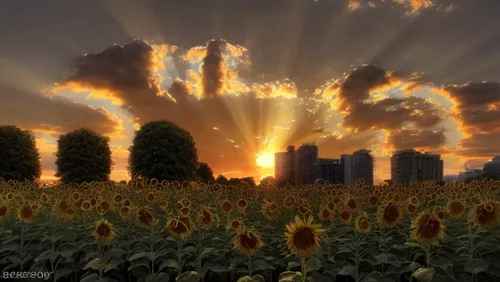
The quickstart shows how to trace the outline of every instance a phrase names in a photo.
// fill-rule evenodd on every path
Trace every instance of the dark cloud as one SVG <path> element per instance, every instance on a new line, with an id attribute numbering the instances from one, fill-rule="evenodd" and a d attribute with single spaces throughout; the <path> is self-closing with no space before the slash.
<path id="1" fill-rule="evenodd" d="M 331 136 L 326 138 L 319 143 L 318 147 L 322 157 L 334 158 L 338 158 L 342 154 L 350 154 L 362 148 L 367 149 L 371 149 L 375 145 L 379 144 L 375 133 L 367 131 L 368 132 L 354 133 L 350 134 L 346 136 L 339 138 L 336 136 Z"/>
<path id="2" fill-rule="evenodd" d="M 6 125 L 15 125 L 22 128 L 53 133 L 65 133 L 80 127 L 84 127 L 89 128 L 103 134 L 112 134 L 116 129 L 118 122 L 103 110 L 92 108 L 86 105 L 76 103 L 66 98 L 57 96 L 47 97 L 40 94 L 29 93 L 11 88 L 0 86 L 0 118 L 0 123 Z"/>
<path id="3" fill-rule="evenodd" d="M 202 72 L 203 78 L 203 97 L 214 97 L 222 94 L 224 85 L 224 66 L 223 51 L 227 44 L 225 40 L 212 40 L 207 43 L 206 50 L 206 55 L 203 60 Z"/>
<path id="4" fill-rule="evenodd" d="M 418 97 L 396 98 L 386 98 L 374 101 L 370 101 L 370 92 L 385 88 L 389 89 L 394 87 L 398 84 L 405 83 L 414 88 L 415 84 L 412 77 L 404 78 L 404 73 L 389 72 L 378 67 L 369 65 L 364 65 L 354 69 L 342 79 L 336 82 L 333 86 L 327 87 L 325 91 L 329 91 L 338 92 L 339 105 L 339 110 L 345 113 L 343 124 L 345 127 L 359 131 L 371 129 L 381 129 L 396 130 L 407 124 L 410 124 L 419 128 L 430 128 L 437 125 L 442 119 L 440 115 L 440 110 L 434 105 L 424 99 Z"/>
<path id="5" fill-rule="evenodd" d="M 445 94 L 455 102 L 454 115 L 461 125 L 461 129 L 467 136 L 460 143 L 460 147 L 457 151 L 457 154 L 469 157 L 488 157 L 500 155 L 500 151 L 498 147 L 500 140 L 500 84 L 496 82 L 483 82 L 481 83 L 469 83 L 462 85 L 451 85 L 444 88 Z"/>
<path id="6" fill-rule="evenodd" d="M 446 138 L 444 129 L 436 130 L 421 129 L 411 130 L 403 130 L 391 131 L 388 137 L 387 143 L 395 150 L 399 150 L 420 148 L 433 149 L 437 149 L 443 146 L 446 142 Z"/>

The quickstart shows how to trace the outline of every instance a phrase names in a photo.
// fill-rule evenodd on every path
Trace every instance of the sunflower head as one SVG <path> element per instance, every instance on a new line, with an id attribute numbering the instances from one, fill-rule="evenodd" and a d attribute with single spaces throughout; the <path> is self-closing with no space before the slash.
<path id="1" fill-rule="evenodd" d="M 125 199 L 122 204 L 124 206 L 128 206 L 129 208 L 132 204 L 132 203 L 129 199 Z"/>
<path id="2" fill-rule="evenodd" d="M 444 235 L 445 226 L 442 220 L 433 212 L 427 212 L 429 211 L 420 213 L 412 222 L 411 227 L 412 230 L 411 235 L 412 239 L 418 242 L 422 245 L 426 246 L 431 245 L 437 245 Z"/>
<path id="3" fill-rule="evenodd" d="M 333 220 L 334 215 L 334 211 L 330 209 L 326 206 L 325 206 L 321 208 L 320 207 L 319 215 L 318 213 L 319 218 L 323 221 L 328 221 L 328 222 Z"/>
<path id="4" fill-rule="evenodd" d="M 176 237 L 183 239 L 186 239 L 190 234 L 190 230 L 188 226 L 182 221 L 178 218 L 172 218 L 168 220 L 167 221 L 166 226 L 169 233 Z"/>
<path id="5" fill-rule="evenodd" d="M 338 214 L 339 215 L 339 219 L 344 223 L 349 224 L 347 223 L 351 223 L 353 216 L 349 209 L 345 208 L 341 208 Z"/>
<path id="6" fill-rule="evenodd" d="M 270 221 L 276 220 L 278 217 L 278 206 L 276 202 L 274 200 L 273 202 L 266 203 L 268 202 L 263 203 L 262 207 L 261 212 L 266 219 Z"/>
<path id="7" fill-rule="evenodd" d="M 230 201 L 226 200 L 224 200 L 223 202 L 222 200 L 221 207 L 222 211 L 227 214 L 231 213 L 233 207 Z"/>
<path id="8" fill-rule="evenodd" d="M 122 194 L 118 193 L 114 195 L 113 198 L 113 202 L 117 204 L 121 203 L 123 202 L 125 198 Z"/>
<path id="9" fill-rule="evenodd" d="M 375 207 L 377 206 L 379 202 L 379 197 L 375 194 L 373 194 L 368 198 L 368 202 L 371 207 Z"/>
<path id="10" fill-rule="evenodd" d="M 148 208 L 144 207 L 142 207 L 137 211 L 136 218 L 136 224 L 143 227 L 149 227 L 153 226 L 157 223 L 157 219 L 156 219 Z"/>
<path id="11" fill-rule="evenodd" d="M 91 198 L 90 201 L 92 205 L 92 207 L 94 207 L 98 204 L 98 200 L 95 198 Z"/>
<path id="12" fill-rule="evenodd" d="M 120 217 L 123 218 L 128 218 L 130 215 L 130 211 L 131 213 L 130 207 L 126 206 L 122 206 L 119 211 Z"/>
<path id="13" fill-rule="evenodd" d="M 241 211 L 245 210 L 248 206 L 248 201 L 244 199 L 239 199 L 236 204 L 237 208 Z"/>
<path id="14" fill-rule="evenodd" d="M 8 206 L 4 203 L 1 203 L 0 201 L 0 220 L 1 220 L 7 216 L 9 212 L 9 210 Z"/>
<path id="15" fill-rule="evenodd" d="M 46 193 L 42 193 L 39 198 L 40 202 L 45 203 L 47 203 L 48 202 L 50 198 L 49 197 Z"/>
<path id="16" fill-rule="evenodd" d="M 294 221 L 290 223 L 286 226 L 285 238 L 287 247 L 292 253 L 301 258 L 307 258 L 313 256 L 320 248 L 320 240 L 319 235 L 325 231 L 320 225 L 313 224 L 313 219 L 314 218 L 310 217 L 306 220 L 302 220 L 300 217 L 296 216 Z"/>
<path id="17" fill-rule="evenodd" d="M 383 206 L 379 207 L 378 216 L 379 221 L 385 226 L 388 227 L 392 227 L 402 222 L 402 209 L 397 205 L 392 202 L 389 202 Z"/>
<path id="18" fill-rule="evenodd" d="M 167 209 L 168 207 L 168 201 L 166 200 L 161 200 L 158 204 L 161 209 Z"/>
<path id="19" fill-rule="evenodd" d="M 258 249 L 263 246 L 262 240 L 261 242 L 260 236 L 255 230 L 247 227 L 245 227 L 237 230 L 237 231 L 232 241 L 233 241 L 234 247 L 239 250 L 243 253 L 249 256 L 255 255 Z"/>
<path id="20" fill-rule="evenodd" d="M 353 198 L 349 198 L 346 202 L 345 206 L 352 212 L 356 212 L 358 208 L 358 205 L 355 199 Z"/>
<path id="21" fill-rule="evenodd" d="M 355 227 L 357 232 L 363 233 L 367 233 L 371 231 L 371 225 L 368 218 L 367 214 L 364 212 L 363 212 L 356 218 L 355 223 Z"/>
<path id="22" fill-rule="evenodd" d="M 113 225 L 109 222 L 106 220 L 101 220 L 96 223 L 95 228 L 93 234 L 96 238 L 98 240 L 106 244 L 112 243 L 111 242 L 116 235 L 113 229 Z"/>
<path id="23" fill-rule="evenodd" d="M 335 202 L 331 201 L 329 201 L 326 203 L 326 207 L 330 209 L 330 210 L 334 210 L 336 209 L 336 205 Z"/>
<path id="24" fill-rule="evenodd" d="M 148 192 L 146 196 L 146 200 L 150 203 L 153 203 L 155 201 L 156 197 L 155 193 L 153 191 L 149 191 L 151 192 Z"/>
<path id="25" fill-rule="evenodd" d="M 283 201 L 283 206 L 287 209 L 292 209 L 294 206 L 296 202 L 296 200 L 294 196 L 293 195 L 289 195 L 285 197 Z"/>
<path id="26" fill-rule="evenodd" d="M 189 216 L 191 212 L 191 211 L 190 207 L 182 207 L 179 212 L 181 212 L 179 213 L 183 216 Z"/>
<path id="27" fill-rule="evenodd" d="M 305 215 L 309 213 L 310 212 L 310 208 L 308 204 L 306 203 L 301 203 L 298 207 L 298 212 L 303 215 Z"/>
<path id="28" fill-rule="evenodd" d="M 34 215 L 34 211 L 31 205 L 32 204 L 26 203 L 22 205 L 21 205 L 18 212 L 18 219 L 23 222 L 30 222 L 32 219 Z"/>
<path id="29" fill-rule="evenodd" d="M 90 201 L 83 201 L 80 206 L 80 208 L 81 210 L 86 212 L 91 210 L 92 208 L 92 203 L 91 205 Z"/>
<path id="30" fill-rule="evenodd" d="M 179 204 L 183 207 L 191 207 L 191 202 L 190 200 L 186 198 L 183 198 L 179 200 L 178 203 Z"/>
<path id="31" fill-rule="evenodd" d="M 100 202 L 99 205 L 96 206 L 96 210 L 100 215 L 104 215 L 105 214 L 109 211 L 110 205 L 107 201 L 104 200 Z"/>
<path id="32" fill-rule="evenodd" d="M 202 207 L 199 212 L 198 215 L 199 222 L 200 222 L 203 229 L 207 230 L 211 229 L 214 223 L 215 218 L 213 213 L 207 208 L 206 207 Z"/>
<path id="33" fill-rule="evenodd" d="M 492 201 L 487 201 L 477 205 L 473 214 L 474 217 L 473 220 L 476 226 L 487 230 L 499 225 L 500 223 L 500 204 L 496 202 Z"/>
<path id="34" fill-rule="evenodd" d="M 81 199 L 82 198 L 82 194 L 79 192 L 73 192 L 71 196 L 71 198 L 75 201 L 77 201 Z"/>
<path id="35" fill-rule="evenodd" d="M 411 202 L 409 202 L 408 204 L 407 202 L 406 208 L 406 212 L 411 215 L 414 215 L 417 211 L 418 208 L 417 205 Z"/>
<path id="36" fill-rule="evenodd" d="M 227 229 L 237 230 L 238 229 L 243 227 L 244 226 L 243 222 L 239 219 L 230 219 L 228 222 Z"/>

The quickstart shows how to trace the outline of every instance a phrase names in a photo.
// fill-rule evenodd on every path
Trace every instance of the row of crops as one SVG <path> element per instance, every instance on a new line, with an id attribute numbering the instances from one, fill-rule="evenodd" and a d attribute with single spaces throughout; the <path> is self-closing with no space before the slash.
<path id="1" fill-rule="evenodd" d="M 51 273 L 50 281 L 237 281 L 242 282 L 265 281 L 351 281 L 361 282 L 424 281 L 500 281 L 500 180 L 467 183 L 453 183 L 441 186 L 431 182 L 412 184 L 408 186 L 370 186 L 360 182 L 352 186 L 320 184 L 296 187 L 288 186 L 281 188 L 263 185 L 253 189 L 246 185 L 236 186 L 207 185 L 193 182 L 160 182 L 126 184 L 106 183 L 85 183 L 77 187 L 59 185 L 43 188 L 28 182 L 0 182 L 0 269 L 4 271 Z"/>

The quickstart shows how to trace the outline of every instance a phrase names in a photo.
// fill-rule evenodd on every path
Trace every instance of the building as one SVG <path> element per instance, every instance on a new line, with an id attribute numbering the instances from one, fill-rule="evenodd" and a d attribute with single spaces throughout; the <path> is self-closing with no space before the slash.
<path id="1" fill-rule="evenodd" d="M 314 184 L 314 183 L 318 177 L 319 164 L 318 147 L 313 144 L 304 144 L 298 148 L 297 153 L 297 165 L 296 163 L 297 171 L 296 182 L 298 185 L 307 184 Z"/>
<path id="2" fill-rule="evenodd" d="M 319 177 L 329 183 L 334 184 L 338 184 L 342 183 L 342 179 L 341 160 L 339 159 L 330 159 L 320 158 L 319 161 L 319 171 L 318 173 Z"/>
<path id="3" fill-rule="evenodd" d="M 483 166 L 483 170 L 482 170 L 484 179 L 485 178 L 490 178 L 498 180 L 500 180 L 500 156 L 499 156 L 492 158 L 492 161 L 488 162 Z"/>
<path id="4" fill-rule="evenodd" d="M 296 184 L 296 154 L 294 146 L 288 146 L 286 152 L 281 152 L 275 153 L 275 179 L 286 179 L 286 181 L 292 184 Z"/>
<path id="5" fill-rule="evenodd" d="M 362 179 L 368 184 L 372 185 L 374 181 L 373 173 L 374 169 L 374 159 L 369 150 L 359 150 L 350 155 L 341 155 L 341 165 L 342 183 L 347 184 L 355 184 L 357 180 Z"/>
<path id="6" fill-rule="evenodd" d="M 423 154 L 414 150 L 404 150 L 395 152 L 391 158 L 391 179 L 394 184 L 407 184 L 416 181 L 427 181 L 432 180 L 439 181 L 443 181 L 443 168 L 444 164 L 439 155 L 434 155 L 426 153 Z"/>
<path id="7" fill-rule="evenodd" d="M 459 172 L 458 176 L 457 181 L 462 182 L 470 180 L 478 179 L 482 177 L 482 169 L 469 169 L 463 172 Z"/>

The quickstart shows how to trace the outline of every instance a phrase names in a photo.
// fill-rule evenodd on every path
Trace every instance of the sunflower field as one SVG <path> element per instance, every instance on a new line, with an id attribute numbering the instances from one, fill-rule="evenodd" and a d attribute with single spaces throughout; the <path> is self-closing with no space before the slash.
<path id="1" fill-rule="evenodd" d="M 366 185 L 362 182 L 349 186 L 318 183 L 310 186 L 287 186 L 280 188 L 263 184 L 254 189 L 247 185 L 233 186 L 210 185 L 194 182 L 182 182 L 86 183 L 76 186 L 57 184 L 46 185 L 30 182 L 0 182 L 0 272 L 49 272 L 48 281 L 232 281 L 247 282 L 270 281 L 354 281 L 358 282 L 421 281 L 500 281 L 500 181 L 485 180 L 468 183 L 449 183 L 442 187 L 433 182 L 416 183 L 406 186 Z M 22 276 L 18 281 L 34 281 Z"/>

